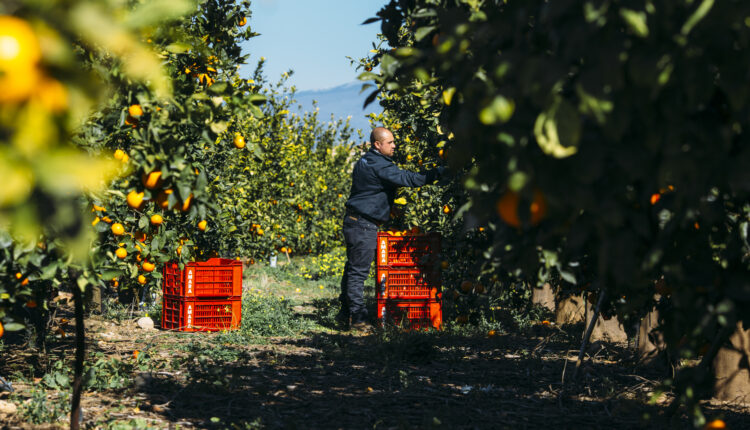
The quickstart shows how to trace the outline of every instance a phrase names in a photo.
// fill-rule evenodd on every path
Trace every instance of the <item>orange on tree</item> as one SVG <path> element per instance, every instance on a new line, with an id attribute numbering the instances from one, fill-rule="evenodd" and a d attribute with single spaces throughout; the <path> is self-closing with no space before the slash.
<path id="1" fill-rule="evenodd" d="M 205 220 L 203 220 L 198 223 L 198 229 L 202 231 L 205 231 L 207 227 L 207 221 Z"/>
<path id="2" fill-rule="evenodd" d="M 169 207 L 169 203 L 168 199 L 169 195 L 173 193 L 173 189 L 168 189 L 161 191 L 157 196 L 156 201 L 157 205 L 163 209 L 168 209 Z"/>
<path id="3" fill-rule="evenodd" d="M 130 106 L 129 105 L 128 111 L 129 115 L 136 118 L 142 116 L 143 112 L 142 107 L 138 104 L 134 104 Z"/>
<path id="4" fill-rule="evenodd" d="M 133 359 L 137 359 L 140 353 L 139 350 L 134 350 L 132 355 Z"/>
<path id="5" fill-rule="evenodd" d="M 442 209 L 443 213 L 447 214 L 451 213 L 452 210 L 448 204 L 444 205 Z"/>
<path id="6" fill-rule="evenodd" d="M 163 221 L 163 217 L 159 214 L 155 214 L 151 216 L 150 219 L 151 224 L 156 225 L 161 225 Z"/>
<path id="7" fill-rule="evenodd" d="M 238 25 L 241 26 L 245 26 L 247 24 L 247 20 L 246 16 L 244 16 L 239 20 Z"/>
<path id="8" fill-rule="evenodd" d="M 123 259 L 126 258 L 127 254 L 127 252 L 125 248 L 118 248 L 115 253 L 115 254 L 119 259 Z"/>
<path id="9" fill-rule="evenodd" d="M 128 194 L 126 199 L 129 206 L 134 209 L 139 209 L 142 207 L 144 199 L 144 193 L 135 191 L 136 190 L 131 190 Z"/>
<path id="10" fill-rule="evenodd" d="M 24 278 L 24 279 L 21 283 L 22 286 L 25 286 L 29 284 L 29 280 L 28 278 Z"/>
<path id="11" fill-rule="evenodd" d="M 723 420 L 719 419 L 717 419 L 708 423 L 704 426 L 704 430 L 714 430 L 725 429 L 727 428 L 726 424 Z"/>
<path id="12" fill-rule="evenodd" d="M 240 149 L 244 148 L 246 143 L 244 138 L 241 134 L 237 133 L 236 133 L 233 140 L 233 143 L 236 148 Z"/>
<path id="13" fill-rule="evenodd" d="M 150 272 L 154 271 L 155 268 L 155 264 L 148 261 L 144 261 L 142 265 L 143 270 L 147 272 Z"/>
<path id="14" fill-rule="evenodd" d="M 21 277 L 23 276 L 21 272 L 17 272 L 16 275 L 15 275 L 17 279 L 23 278 Z"/>
<path id="15" fill-rule="evenodd" d="M 37 306 L 37 304 L 35 300 L 28 300 L 26 303 L 26 307 L 29 308 L 36 308 Z"/>
<path id="16" fill-rule="evenodd" d="M 187 211 L 190 207 L 192 201 L 193 195 L 194 194 L 190 194 L 185 200 L 180 208 L 183 212 Z"/>
<path id="17" fill-rule="evenodd" d="M 475 292 L 478 294 L 482 294 L 485 292 L 485 288 L 482 283 L 477 283 L 475 286 Z"/>
<path id="18" fill-rule="evenodd" d="M 114 158 L 118 160 L 123 160 L 123 157 L 126 155 L 124 151 L 120 149 L 116 149 L 114 153 Z"/>
<path id="19" fill-rule="evenodd" d="M 14 16 L 0 15 L 0 103 L 11 102 L 18 102 L 28 99 L 36 88 L 40 75 L 37 65 L 41 57 L 41 51 L 38 38 L 28 22 Z"/>
<path id="20" fill-rule="evenodd" d="M 461 290 L 465 293 L 469 293 L 471 292 L 473 288 L 473 283 L 470 281 L 466 280 L 462 282 L 460 286 Z"/>
<path id="21" fill-rule="evenodd" d="M 145 242 L 145 241 L 147 238 L 147 236 L 145 232 L 139 231 L 135 233 L 134 238 L 140 242 Z M 136 249 L 137 247 L 140 252 L 140 249 L 136 244 Z"/>
<path id="22" fill-rule="evenodd" d="M 125 230 L 122 224 L 120 223 L 116 223 L 112 224 L 111 229 L 112 233 L 117 236 L 120 236 L 124 234 Z"/>
<path id="23" fill-rule="evenodd" d="M 37 85 L 34 92 L 34 98 L 49 111 L 55 113 L 59 113 L 65 111 L 68 107 L 68 93 L 67 89 L 62 83 L 55 79 L 49 78 L 42 78 Z"/>
<path id="24" fill-rule="evenodd" d="M 505 223 L 514 227 L 521 227 L 521 221 L 519 213 L 520 196 L 512 190 L 508 190 L 503 195 L 496 203 L 496 210 L 498 214 Z M 529 206 L 530 223 L 535 226 L 545 217 L 547 208 L 546 200 L 541 190 L 535 189 L 533 193 L 533 200 Z"/>
<path id="25" fill-rule="evenodd" d="M 143 284 L 141 285 L 146 284 L 147 280 L 145 276 L 143 275 L 139 275 L 137 279 L 138 283 Z"/>
<path id="26" fill-rule="evenodd" d="M 146 174 L 144 173 L 141 178 L 144 186 L 148 189 L 154 189 L 160 186 L 162 182 L 161 180 L 162 172 L 158 170 L 156 170 Z"/>
<path id="27" fill-rule="evenodd" d="M 4 327 L 1 321 L 0 323 L 0 337 L 1 339 L 4 334 Z"/>

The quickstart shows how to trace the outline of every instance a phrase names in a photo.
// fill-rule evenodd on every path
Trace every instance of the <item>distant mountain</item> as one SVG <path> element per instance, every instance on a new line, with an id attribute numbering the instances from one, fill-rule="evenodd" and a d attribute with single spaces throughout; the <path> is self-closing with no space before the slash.
<path id="1" fill-rule="evenodd" d="M 327 89 L 300 91 L 295 94 L 295 98 L 301 107 L 300 112 L 313 110 L 313 100 L 317 101 L 317 105 L 320 109 L 318 118 L 322 121 L 329 121 L 332 113 L 335 119 L 351 117 L 350 125 L 354 128 L 359 128 L 363 130 L 365 136 L 368 136 L 371 127 L 365 115 L 372 112 L 379 113 L 383 110 L 375 100 L 363 110 L 363 102 L 372 90 L 368 89 L 364 93 L 360 94 L 362 82 L 353 82 Z"/>

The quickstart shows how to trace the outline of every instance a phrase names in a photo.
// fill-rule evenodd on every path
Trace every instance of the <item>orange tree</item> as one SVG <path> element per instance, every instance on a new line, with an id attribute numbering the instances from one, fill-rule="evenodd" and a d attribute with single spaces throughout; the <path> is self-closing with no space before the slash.
<path id="1" fill-rule="evenodd" d="M 292 113 L 294 90 L 281 88 L 287 76 L 272 86 L 265 79 L 260 66 L 249 81 L 266 102 L 262 107 L 264 116 L 237 116 L 218 140 L 217 145 L 233 148 L 242 147 L 234 157 L 215 159 L 222 174 L 212 180 L 211 187 L 220 197 L 221 210 L 217 222 L 230 227 L 218 240 L 222 255 L 243 256 L 252 260 L 280 253 L 308 254 L 324 252 L 340 243 L 340 227 L 346 198 L 350 185 L 350 173 L 355 151 L 352 139 L 352 131 L 347 122 L 341 120 L 321 123 L 316 110 L 300 115 Z"/>
<path id="2" fill-rule="evenodd" d="M 381 74 L 372 77 L 384 94 L 421 93 L 420 106 L 432 106 L 442 128 L 455 136 L 447 145 L 448 162 L 456 170 L 468 166 L 462 182 L 469 195 L 469 211 L 493 229 L 493 242 L 486 252 L 488 267 L 532 278 L 556 273 L 569 285 L 591 284 L 592 294 L 599 294 L 603 309 L 624 319 L 640 317 L 653 303 L 653 281 L 663 275 L 671 292 L 661 326 L 669 348 L 677 356 L 694 356 L 697 346 L 709 339 L 711 346 L 698 367 L 684 370 L 676 381 L 678 399 L 688 404 L 698 424 L 703 420 L 695 401 L 706 393 L 705 368 L 740 319 L 748 326 L 748 192 L 750 188 L 746 167 L 750 157 L 746 143 L 748 86 L 740 53 L 748 48 L 750 30 L 745 21 L 750 6 L 742 2 L 597 1 L 593 2 L 394 0 L 377 13 L 390 50 L 381 49 L 366 61 L 380 66 Z"/>
<path id="3" fill-rule="evenodd" d="M 228 128 L 235 117 L 263 116 L 258 106 L 264 99 L 252 85 L 238 76 L 238 68 L 248 57 L 240 52 L 239 42 L 254 36 L 247 24 L 249 2 L 207 1 L 200 4 L 196 12 L 169 25 L 160 24 L 144 31 L 141 37 L 161 55 L 174 89 L 172 97 L 163 98 L 146 87 L 115 73 L 104 75 L 114 89 L 106 105 L 91 118 L 85 131 L 85 144 L 94 150 L 103 151 L 121 163 L 122 176 L 111 183 L 107 190 L 91 195 L 92 224 L 100 236 L 92 254 L 92 263 L 101 277 L 99 285 L 105 288 L 115 282 L 120 290 L 144 291 L 157 285 L 161 278 L 160 265 L 168 261 L 184 262 L 217 255 L 221 239 L 232 226 L 217 222 L 220 211 L 218 190 L 208 185 L 224 177 L 222 161 L 236 158 L 238 153 L 250 150 L 224 144 L 219 138 Z M 103 57 L 92 60 L 94 70 L 104 64 L 108 70 L 116 69 L 117 63 Z"/>

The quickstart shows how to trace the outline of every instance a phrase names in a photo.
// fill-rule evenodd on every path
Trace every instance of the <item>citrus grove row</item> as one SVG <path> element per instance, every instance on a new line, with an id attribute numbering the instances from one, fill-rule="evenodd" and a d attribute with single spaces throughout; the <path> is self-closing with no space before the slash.
<path id="1" fill-rule="evenodd" d="M 76 285 L 87 291 L 98 289 L 133 299 L 161 286 L 161 265 L 168 261 L 188 262 L 212 257 L 241 258 L 250 263 L 276 255 L 319 254 L 337 245 L 351 163 L 358 150 L 353 145 L 354 131 L 343 121 L 321 120 L 315 110 L 299 115 L 293 99 L 294 89 L 285 86 L 286 74 L 273 84 L 264 77 L 261 57 L 250 79 L 239 77 L 239 67 L 248 61 L 239 44 L 255 35 L 248 26 L 249 2 L 217 1 L 157 1 L 138 3 L 76 1 L 73 5 L 16 2 L 0 7 L 0 123 L 2 139 L 0 170 L 7 184 L 0 191 L 0 221 L 4 227 L 0 243 L 0 321 L 3 332 L 23 330 L 31 308 L 43 314 L 55 292 Z"/>
<path id="2" fill-rule="evenodd" d="M 647 314 L 658 310 L 659 346 L 678 368 L 676 376 L 665 381 L 676 393 L 674 405 L 686 404 L 697 426 L 705 423 L 697 401 L 712 394 L 708 376 L 733 336 L 749 327 L 748 227 L 750 182 L 747 138 L 750 89 L 741 52 L 750 48 L 750 5 L 738 0 L 692 2 L 603 0 L 599 1 L 391 0 L 369 22 L 380 26 L 382 36 L 358 65 L 369 102 L 379 102 L 384 112 L 370 115 L 371 123 L 392 129 L 399 144 L 394 161 L 411 171 L 447 165 L 451 178 L 436 186 L 399 190 L 389 228 L 441 232 L 445 310 L 453 323 L 481 325 L 499 304 L 519 312 L 534 312 L 529 302 L 534 287 L 550 284 L 558 301 L 584 293 L 594 313 L 632 328 Z M 254 261 L 276 254 L 321 254 L 341 244 L 340 227 L 351 167 L 361 150 L 352 143 L 363 139 L 343 122 L 323 122 L 315 112 L 299 115 L 282 82 L 272 84 L 264 77 L 262 57 L 250 79 L 240 77 L 238 67 L 248 61 L 239 44 L 255 35 L 248 25 L 250 2 L 163 0 L 129 4 L 78 0 L 64 3 L 14 2 L 0 6 L 0 172 L 6 183 L 0 190 L 0 221 L 7 232 L 0 236 L 0 320 L 7 331 L 22 330 L 30 308 L 42 312 L 51 293 L 59 288 L 146 291 L 160 284 L 159 266 L 168 261 L 188 262 L 217 255 Z M 694 360 L 695 366 L 680 366 L 680 359 Z"/>

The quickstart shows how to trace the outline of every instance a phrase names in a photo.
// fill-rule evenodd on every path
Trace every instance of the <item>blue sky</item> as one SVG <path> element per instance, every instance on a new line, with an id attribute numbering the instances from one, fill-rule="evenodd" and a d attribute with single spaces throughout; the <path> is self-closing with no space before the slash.
<path id="1" fill-rule="evenodd" d="M 275 82 L 282 73 L 290 69 L 295 71 L 289 82 L 300 90 L 309 90 L 329 88 L 356 80 L 357 73 L 346 57 L 360 58 L 366 56 L 380 29 L 379 23 L 360 25 L 366 19 L 374 16 L 388 0 L 253 0 L 251 5 L 252 15 L 249 21 L 252 30 L 262 35 L 243 43 L 243 50 L 251 55 L 247 65 L 240 70 L 242 76 L 248 76 L 261 56 L 266 58 L 265 71 L 271 82 Z"/>

